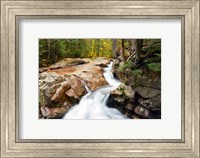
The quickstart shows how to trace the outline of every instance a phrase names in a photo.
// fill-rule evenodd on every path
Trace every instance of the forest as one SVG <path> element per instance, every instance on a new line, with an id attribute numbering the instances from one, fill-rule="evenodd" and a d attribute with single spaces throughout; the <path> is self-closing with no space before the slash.
<path id="1" fill-rule="evenodd" d="M 39 87 L 40 91 L 39 110 L 39 118 L 46 119 L 128 119 L 161 119 L 161 39 L 39 39 Z M 94 107 L 101 110 L 94 110 Z"/>

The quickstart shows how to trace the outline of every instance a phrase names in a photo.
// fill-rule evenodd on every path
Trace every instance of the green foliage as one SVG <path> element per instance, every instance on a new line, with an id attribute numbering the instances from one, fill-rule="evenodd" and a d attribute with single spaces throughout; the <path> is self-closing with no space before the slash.
<path id="1" fill-rule="evenodd" d="M 154 54 L 154 55 L 161 58 L 161 54 L 157 53 Z"/>
<path id="2" fill-rule="evenodd" d="M 143 63 L 144 62 L 146 64 L 158 62 L 161 62 L 161 56 L 155 56 L 157 55 L 144 59 Z"/>
<path id="3" fill-rule="evenodd" d="M 101 57 L 112 58 L 113 56 L 117 57 L 120 56 L 124 58 L 124 62 L 130 56 L 131 56 L 133 52 L 134 42 L 136 40 L 130 39 L 123 39 L 124 43 L 124 50 L 122 55 L 122 39 L 116 39 L 115 52 L 113 49 L 113 39 L 39 39 L 39 62 L 40 66 L 47 66 L 54 63 L 62 58 L 92 58 Z M 124 71 L 127 69 L 133 71 L 140 68 L 141 66 L 146 65 L 150 69 L 159 70 L 154 68 L 156 66 L 150 63 L 157 63 L 161 62 L 161 39 L 144 39 L 140 49 L 141 61 L 143 61 L 139 63 L 135 63 L 134 60 L 129 60 L 119 67 L 119 71 Z M 148 56 L 146 58 L 145 55 L 147 52 Z M 142 63 L 143 65 L 139 65 Z M 134 56 L 131 57 L 134 58 Z M 144 56 L 144 58 L 141 57 Z"/>
<path id="4" fill-rule="evenodd" d="M 138 78 L 142 76 L 143 71 L 141 69 L 137 69 L 133 71 L 133 75 L 136 77 L 138 77 Z"/>
<path id="5" fill-rule="evenodd" d="M 112 40 L 110 39 L 40 39 L 39 42 L 39 60 L 40 66 L 47 66 L 47 65 L 55 63 L 59 58 L 87 58 L 104 57 L 111 58 L 112 56 Z"/>
<path id="6" fill-rule="evenodd" d="M 142 51 L 150 53 L 150 54 L 158 52 L 160 53 L 161 51 L 161 42 L 158 38 L 157 40 L 152 40 L 148 42 L 150 43 L 146 43 L 148 44 L 142 48 L 141 49 Z"/>
<path id="7" fill-rule="evenodd" d="M 134 77 L 139 77 L 137 78 L 141 77 L 143 72 L 142 69 L 137 68 L 135 63 L 129 60 L 130 61 L 124 62 L 126 63 L 122 65 L 117 69 L 120 71 L 125 72 L 126 70 L 130 70 L 132 73 Z"/>
<path id="8" fill-rule="evenodd" d="M 161 63 L 159 62 L 157 63 L 151 63 L 147 64 L 147 65 L 149 69 L 154 71 L 159 72 L 161 71 Z"/>
<path id="9" fill-rule="evenodd" d="M 147 58 L 143 60 L 143 61 L 147 67 L 149 69 L 156 72 L 160 72 L 161 70 L 161 43 L 158 41 L 153 41 L 155 42 L 150 42 L 152 43 L 148 45 L 148 50 L 150 54 L 150 57 Z"/>
<path id="10" fill-rule="evenodd" d="M 121 71 L 125 71 L 126 69 L 130 69 L 130 70 L 134 68 L 135 66 L 135 64 L 131 61 L 130 60 L 126 62 L 122 65 L 118 67 L 120 68 L 117 68 Z"/>

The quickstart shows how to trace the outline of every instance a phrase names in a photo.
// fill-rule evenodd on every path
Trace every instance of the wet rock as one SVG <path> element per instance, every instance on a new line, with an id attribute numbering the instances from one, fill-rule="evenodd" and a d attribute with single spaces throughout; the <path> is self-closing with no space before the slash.
<path id="1" fill-rule="evenodd" d="M 117 89 L 111 92 L 111 95 L 120 96 L 122 96 L 124 94 L 124 90 L 125 84 L 123 83 L 121 83 Z"/>
<path id="2" fill-rule="evenodd" d="M 131 88 L 133 87 L 127 86 L 123 83 L 117 88 L 117 89 L 111 92 L 108 103 L 108 106 L 111 107 L 117 108 L 119 111 L 125 115 L 130 118 L 134 111 L 135 106 L 133 102 L 132 101 L 134 98 L 135 91 Z"/>

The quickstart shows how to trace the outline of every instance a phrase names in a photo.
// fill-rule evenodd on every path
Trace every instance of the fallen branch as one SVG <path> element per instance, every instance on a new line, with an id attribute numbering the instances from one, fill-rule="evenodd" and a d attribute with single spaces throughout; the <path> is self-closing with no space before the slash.
<path id="1" fill-rule="evenodd" d="M 135 51 L 127 58 L 126 63 L 128 61 L 135 55 L 136 51 Z"/>

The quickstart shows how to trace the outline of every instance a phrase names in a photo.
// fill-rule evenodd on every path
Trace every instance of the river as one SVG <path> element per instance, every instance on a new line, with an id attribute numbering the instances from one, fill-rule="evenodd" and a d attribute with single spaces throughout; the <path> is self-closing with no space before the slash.
<path id="1" fill-rule="evenodd" d="M 112 91 L 116 89 L 121 83 L 120 81 L 114 78 L 112 71 L 112 66 L 113 62 L 109 62 L 111 63 L 107 66 L 109 67 L 104 68 L 104 76 L 109 85 L 104 86 L 95 90 L 91 91 L 86 87 L 86 88 L 88 92 L 87 94 L 83 96 L 79 103 L 80 104 L 75 105 L 67 112 L 63 118 L 64 119 L 126 119 L 126 117 L 120 113 L 117 109 L 113 108 L 109 108 L 107 105 L 108 99 L 111 92 Z"/>

